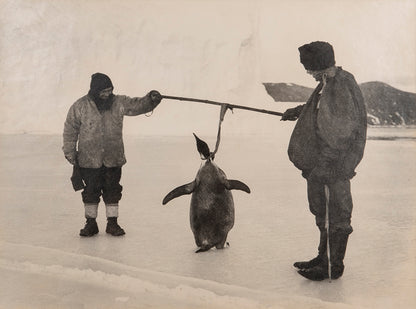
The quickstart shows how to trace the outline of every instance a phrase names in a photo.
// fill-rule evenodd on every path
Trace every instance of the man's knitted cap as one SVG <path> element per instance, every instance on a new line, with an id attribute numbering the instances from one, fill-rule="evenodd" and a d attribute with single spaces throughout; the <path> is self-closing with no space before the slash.
<path id="1" fill-rule="evenodd" d="M 111 87 L 112 89 L 113 87 L 113 85 L 111 79 L 106 75 L 102 73 L 96 73 L 91 76 L 90 90 L 94 93 L 98 93 L 103 90 Z"/>
<path id="2" fill-rule="evenodd" d="M 335 65 L 335 60 L 333 48 L 329 43 L 320 41 L 317 41 L 304 45 L 298 48 L 300 55 L 300 61 L 304 66 L 306 70 L 317 71 L 326 69 Z"/>

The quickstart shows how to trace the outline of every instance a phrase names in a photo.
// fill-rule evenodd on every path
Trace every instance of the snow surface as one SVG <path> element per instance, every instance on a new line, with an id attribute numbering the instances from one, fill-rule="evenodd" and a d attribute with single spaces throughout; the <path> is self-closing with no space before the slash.
<path id="1" fill-rule="evenodd" d="M 228 127 L 227 119 L 247 117 L 242 113 L 227 114 L 216 162 L 231 179 L 238 179 L 250 185 L 252 193 L 233 191 L 236 208 L 236 223 L 229 235 L 230 248 L 197 254 L 188 219 L 190 196 L 179 197 L 163 207 L 161 202 L 166 193 L 177 186 L 191 181 L 196 174 L 200 161 L 193 136 L 169 137 L 125 136 L 127 163 L 123 170 L 122 182 L 124 189 L 119 221 L 127 235 L 117 238 L 105 234 L 105 208 L 100 205 L 98 221 L 101 233 L 91 238 L 80 238 L 78 233 L 84 222 L 80 193 L 73 192 L 69 179 L 71 168 L 61 153 L 61 137 L 57 135 L 0 135 L 0 196 L 1 200 L 0 233 L 0 308 L 304 308 L 415 308 L 416 265 L 415 204 L 415 130 L 396 128 L 392 130 L 380 128 L 370 129 L 370 137 L 365 156 L 352 183 L 354 204 L 353 219 L 354 230 L 348 245 L 345 274 L 341 279 L 330 282 L 311 282 L 298 275 L 292 265 L 293 261 L 315 257 L 319 233 L 307 206 L 305 181 L 288 160 L 286 150 L 293 123 L 281 122 L 268 115 L 261 115 L 269 134 L 238 135 Z M 212 148 L 215 143 L 215 134 L 202 137 Z M 394 140 L 379 140 L 384 136 L 395 136 Z M 145 121 L 145 116 L 134 120 Z"/>

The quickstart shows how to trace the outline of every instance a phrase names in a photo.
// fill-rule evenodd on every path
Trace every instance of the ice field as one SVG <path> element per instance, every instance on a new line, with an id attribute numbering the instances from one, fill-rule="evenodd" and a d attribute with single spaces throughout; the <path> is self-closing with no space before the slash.
<path id="1" fill-rule="evenodd" d="M 315 257 L 319 234 L 307 206 L 305 181 L 287 158 L 286 149 L 293 123 L 283 123 L 262 115 L 272 130 L 266 135 L 230 135 L 224 130 L 216 161 L 230 179 L 238 179 L 250 186 L 252 194 L 233 190 L 236 212 L 236 222 L 228 237 L 230 247 L 197 254 L 188 219 L 190 196 L 183 196 L 162 207 L 161 200 L 170 190 L 193 179 L 201 162 L 192 136 L 125 136 L 127 163 L 123 169 L 122 183 L 124 189 L 120 207 L 120 224 L 126 231 L 126 235 L 118 238 L 105 234 L 105 209 L 100 203 L 98 220 L 100 232 L 97 236 L 85 239 L 77 235 L 84 222 L 80 192 L 74 192 L 69 181 L 71 169 L 61 154 L 61 135 L 0 135 L 0 194 L 1 198 L 0 235 L 0 308 L 304 308 L 415 308 L 416 264 L 415 204 L 416 168 L 414 161 L 416 150 L 415 130 L 402 128 L 391 129 L 371 128 L 364 158 L 352 183 L 354 205 L 353 222 L 354 231 L 350 238 L 345 259 L 346 269 L 342 278 L 331 282 L 311 282 L 298 275 L 292 265 L 293 261 Z M 215 136 L 201 136 L 213 148 Z"/>

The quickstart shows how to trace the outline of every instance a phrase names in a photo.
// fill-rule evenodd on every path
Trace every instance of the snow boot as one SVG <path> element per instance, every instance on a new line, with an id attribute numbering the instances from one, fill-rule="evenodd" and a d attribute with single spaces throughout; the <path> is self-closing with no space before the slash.
<path id="1" fill-rule="evenodd" d="M 298 273 L 304 277 L 310 280 L 315 281 L 321 281 L 327 279 L 329 279 L 328 266 L 327 264 L 321 264 L 319 265 L 309 269 L 298 270 Z M 335 265 L 331 266 L 331 279 L 337 279 L 342 276 L 344 269 L 344 265 L 340 266 Z"/>
<path id="2" fill-rule="evenodd" d="M 97 223 L 95 218 L 87 218 L 86 221 L 86 223 L 83 229 L 80 230 L 80 234 L 78 235 L 85 237 L 90 237 L 98 233 L 99 231 Z"/>
<path id="3" fill-rule="evenodd" d="M 318 255 L 318 256 L 308 261 L 302 261 L 296 262 L 292 265 L 295 265 L 293 266 L 301 270 L 309 269 L 319 265 L 325 261 Z"/>
<path id="4" fill-rule="evenodd" d="M 318 256 L 308 261 L 304 261 L 296 262 L 292 265 L 296 268 L 301 269 L 299 270 L 309 269 L 319 265 L 326 262 L 326 255 L 327 237 L 327 233 L 325 228 L 321 228 L 323 229 L 320 229 L 320 242 L 318 248 Z"/>
<path id="5" fill-rule="evenodd" d="M 349 234 L 342 233 L 338 233 L 330 236 L 331 270 L 331 279 L 338 279 L 343 275 L 344 267 L 343 258 L 344 260 L 348 239 Z M 328 267 L 328 262 L 326 261 L 314 267 L 307 269 L 302 269 L 298 271 L 299 274 L 306 278 L 310 280 L 317 281 L 321 281 L 329 278 Z"/>
<path id="6" fill-rule="evenodd" d="M 107 218 L 107 222 L 106 233 L 112 234 L 110 235 L 114 236 L 121 236 L 125 234 L 125 231 L 118 225 L 117 221 L 117 217 L 109 217 Z"/>

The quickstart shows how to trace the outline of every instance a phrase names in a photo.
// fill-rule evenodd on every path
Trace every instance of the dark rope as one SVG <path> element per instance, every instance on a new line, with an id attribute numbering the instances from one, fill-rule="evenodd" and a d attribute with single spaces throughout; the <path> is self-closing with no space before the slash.
<path id="1" fill-rule="evenodd" d="M 225 114 L 228 108 L 229 108 L 227 104 L 223 104 L 221 107 L 220 113 L 220 117 L 218 127 L 217 138 L 216 145 L 214 151 L 210 154 L 210 158 L 213 159 L 214 159 L 215 155 L 218 150 L 220 142 L 221 136 L 221 126 L 224 119 Z"/>

